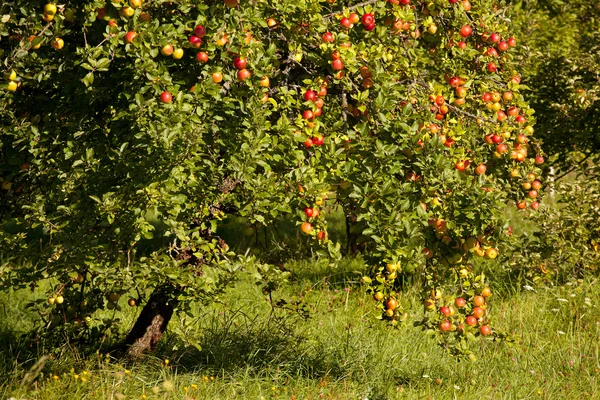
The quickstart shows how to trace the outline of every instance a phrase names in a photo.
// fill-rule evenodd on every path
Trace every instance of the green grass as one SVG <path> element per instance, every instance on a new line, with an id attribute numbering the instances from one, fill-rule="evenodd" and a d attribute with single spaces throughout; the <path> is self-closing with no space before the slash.
<path id="1" fill-rule="evenodd" d="M 28 342 L 18 336 L 30 327 L 35 317 L 24 310 L 23 303 L 34 295 L 28 292 L 10 293 L 0 296 L 0 398 L 37 399 L 140 399 L 144 393 L 149 399 L 420 399 L 564 399 L 595 398 L 599 392 L 600 289 L 593 279 L 558 288 L 514 291 L 509 295 L 494 295 L 492 309 L 496 327 L 514 335 L 515 344 L 482 341 L 474 345 L 478 361 L 472 362 L 451 357 L 423 332 L 409 323 L 399 329 L 392 329 L 374 318 L 374 301 L 364 293 L 357 281 L 362 264 L 357 260 L 347 262 L 335 271 L 312 261 L 292 264 L 295 279 L 275 294 L 275 300 L 286 299 L 287 306 L 272 310 L 259 288 L 242 280 L 222 298 L 224 302 L 195 310 L 194 318 L 178 316 L 172 320 L 169 331 L 156 352 L 137 364 L 124 366 L 102 354 L 84 356 L 65 346 L 45 366 L 42 374 L 29 392 L 20 385 L 22 377 L 42 354 L 30 350 Z M 416 288 L 408 288 L 401 302 L 412 309 L 412 320 L 417 319 L 422 311 Z M 127 328 L 135 318 L 135 310 L 124 317 L 123 328 Z"/>

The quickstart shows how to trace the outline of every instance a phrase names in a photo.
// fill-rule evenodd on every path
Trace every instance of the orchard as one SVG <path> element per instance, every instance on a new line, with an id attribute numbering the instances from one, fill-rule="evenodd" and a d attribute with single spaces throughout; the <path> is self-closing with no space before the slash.
<path id="1" fill-rule="evenodd" d="M 369 265 L 362 280 L 374 296 L 379 318 L 397 327 L 407 320 L 407 310 L 402 306 L 401 277 L 409 273 L 423 276 L 423 326 L 454 353 L 468 355 L 479 340 L 499 340 L 506 336 L 494 328 L 493 294 L 480 266 L 497 262 L 512 234 L 505 212 L 507 206 L 524 216 L 536 212 L 543 194 L 545 156 L 534 134 L 535 118 L 523 92 L 516 54 L 519 42 L 498 2 L 490 0 L 459 1 L 371 0 L 365 2 L 233 0 L 203 2 L 134 0 L 51 3 L 18 0 L 2 6 L 0 41 L 3 77 L 0 96 L 1 150 L 0 243 L 9 259 L 0 274 L 3 287 L 30 288 L 41 300 L 33 304 L 46 323 L 46 334 L 86 338 L 116 322 L 97 321 L 98 310 L 120 310 L 120 302 L 144 307 L 124 342 L 132 357 L 155 348 L 174 312 L 189 312 L 192 302 L 210 303 L 242 274 L 253 272 L 268 293 L 288 274 L 278 266 L 232 251 L 218 231 L 226 216 L 244 217 L 249 226 L 267 225 L 282 219 L 295 221 L 298 230 L 320 256 L 339 260 L 342 246 L 329 237 L 327 221 L 328 206 L 342 206 L 357 248 Z"/>

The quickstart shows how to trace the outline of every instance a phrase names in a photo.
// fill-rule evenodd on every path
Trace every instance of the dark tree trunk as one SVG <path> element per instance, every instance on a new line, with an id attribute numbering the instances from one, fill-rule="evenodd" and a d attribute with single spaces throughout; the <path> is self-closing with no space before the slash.
<path id="1" fill-rule="evenodd" d="M 169 286 L 162 286 L 156 288 L 150 297 L 139 316 L 132 329 L 124 341 L 124 346 L 130 358 L 137 358 L 146 352 L 154 350 L 154 349 L 161 338 L 173 314 L 174 308 L 177 302 L 173 294 L 173 288 Z"/>

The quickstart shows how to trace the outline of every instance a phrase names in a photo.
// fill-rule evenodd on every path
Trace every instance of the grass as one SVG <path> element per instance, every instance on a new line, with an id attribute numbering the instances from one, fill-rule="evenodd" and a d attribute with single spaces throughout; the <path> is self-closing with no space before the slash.
<path id="1" fill-rule="evenodd" d="M 259 289 L 249 282 L 241 281 L 224 296 L 221 303 L 197 309 L 194 318 L 179 315 L 171 322 L 170 329 L 156 353 L 134 365 L 123 365 L 101 353 L 84 356 L 66 347 L 47 362 L 36 383 L 28 390 L 20 385 L 23 376 L 42 355 L 29 349 L 29 343 L 18 336 L 29 328 L 35 317 L 24 310 L 23 303 L 33 295 L 27 292 L 8 293 L 0 296 L 0 398 L 33 399 L 149 399 L 374 399 L 567 399 L 594 398 L 599 391 L 600 290 L 595 280 L 590 279 L 556 288 L 547 288 L 496 295 L 492 307 L 496 327 L 514 335 L 515 344 L 482 341 L 475 346 L 478 361 L 472 362 L 451 357 L 420 329 L 409 324 L 394 330 L 374 318 L 374 303 L 357 282 L 360 260 L 348 260 L 340 269 L 334 270 L 315 262 L 299 262 L 292 265 L 295 279 L 277 293 L 276 300 L 286 300 L 287 305 L 273 310 Z M 402 304 L 412 309 L 413 320 L 422 312 L 416 288 L 407 288 Z M 129 311 L 122 322 L 125 328 L 135 319 L 135 311 Z"/>

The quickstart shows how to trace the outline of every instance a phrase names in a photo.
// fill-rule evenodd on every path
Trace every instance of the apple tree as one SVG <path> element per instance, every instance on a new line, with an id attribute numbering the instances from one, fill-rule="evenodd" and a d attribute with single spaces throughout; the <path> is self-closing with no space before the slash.
<path id="1" fill-rule="evenodd" d="M 359 3 L 328 1 L 217 0 L 200 4 L 192 1 L 95 1 L 59 4 L 18 0 L 1 8 L 0 48 L 5 78 L 0 99 L 2 172 L 0 241 L 10 259 L 2 265 L 1 279 L 7 286 L 35 288 L 44 279 L 53 283 L 45 301 L 36 303 L 50 331 L 71 325 L 86 328 L 94 324 L 95 310 L 119 307 L 121 295 L 129 296 L 129 305 L 146 304 L 125 342 L 134 356 L 155 346 L 176 308 L 185 309 L 193 301 L 212 301 L 243 269 L 251 269 L 251 261 L 233 253 L 217 232 L 221 220 L 228 214 L 243 216 L 252 224 L 267 224 L 279 218 L 293 218 L 321 254 L 337 255 L 340 247 L 328 238 L 324 204 L 337 202 L 348 212 L 370 267 L 364 279 L 377 299 L 382 318 L 395 325 L 406 318 L 399 289 L 400 275 L 415 271 L 425 276 L 423 325 L 458 352 L 467 352 L 467 341 L 477 335 L 499 337 L 490 326 L 489 290 L 478 259 L 494 262 L 509 232 L 503 211 L 508 203 L 524 210 L 537 209 L 543 156 L 533 133 L 534 117 L 525 99 L 513 54 L 517 42 L 509 33 L 510 22 L 493 0 L 461 1 L 372 0 Z M 253 263 L 268 291 L 283 273 L 262 263 Z"/>

